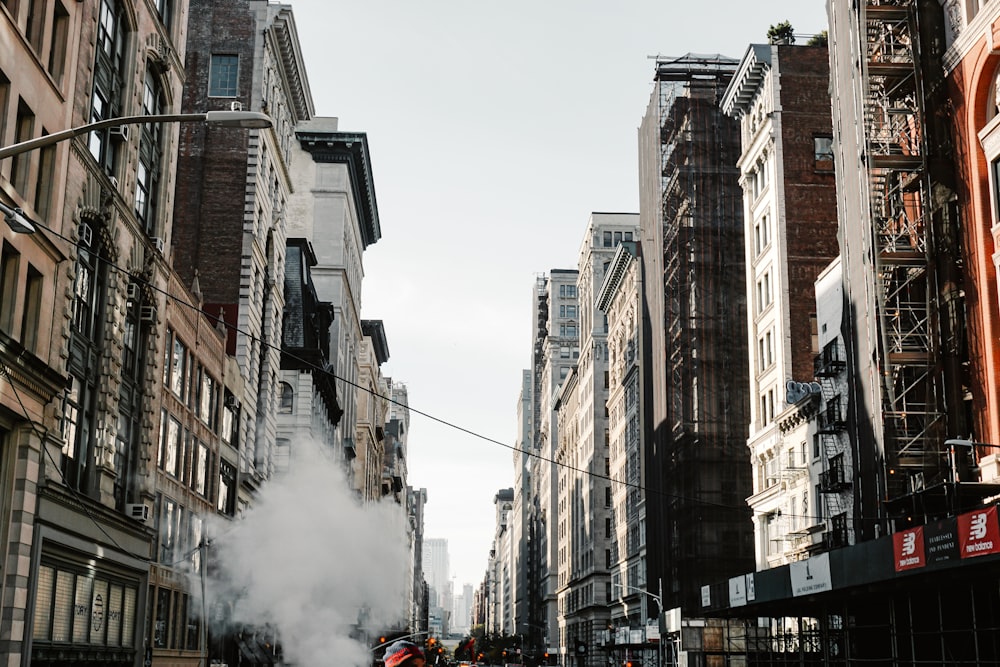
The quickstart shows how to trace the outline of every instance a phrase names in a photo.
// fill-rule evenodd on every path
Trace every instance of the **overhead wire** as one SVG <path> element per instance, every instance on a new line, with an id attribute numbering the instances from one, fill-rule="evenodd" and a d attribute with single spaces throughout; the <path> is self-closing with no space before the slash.
<path id="1" fill-rule="evenodd" d="M 737 505 L 673 494 L 638 483 L 623 480 L 553 459 L 539 452 L 517 447 L 477 432 L 453 422 L 426 412 L 343 377 L 310 361 L 284 350 L 262 338 L 225 321 L 221 316 L 212 315 L 199 307 L 116 264 L 100 253 L 96 253 L 97 259 L 113 269 L 130 276 L 135 281 L 175 302 L 200 314 L 216 325 L 221 324 L 226 328 L 242 335 L 266 348 L 278 351 L 317 373 L 322 373 L 351 387 L 361 390 L 446 427 L 487 442 L 576 473 L 652 494 L 700 505 L 731 511 L 744 512 L 751 508 L 748 504 Z M 79 248 L 80 243 L 41 223 L 33 222 L 36 226 Z M 826 517 L 807 514 L 783 513 L 779 515 L 822 522 Z"/>

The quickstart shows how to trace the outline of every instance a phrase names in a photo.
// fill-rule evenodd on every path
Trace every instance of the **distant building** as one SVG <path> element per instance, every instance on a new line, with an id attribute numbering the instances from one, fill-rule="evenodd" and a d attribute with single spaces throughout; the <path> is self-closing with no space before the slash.
<path id="1" fill-rule="evenodd" d="M 577 289 L 578 270 L 552 269 L 547 276 L 538 276 L 532 293 L 534 318 L 532 360 L 532 455 L 530 462 L 531 495 L 527 526 L 528 534 L 528 637 L 526 645 L 533 655 L 538 656 L 548 653 L 554 656 L 561 652 L 558 630 L 561 612 L 558 606 L 558 497 L 558 471 L 555 459 L 558 442 L 558 424 L 555 403 L 557 392 L 580 356 L 579 339 L 580 316 Z"/>
<path id="2" fill-rule="evenodd" d="M 610 455 L 608 399 L 609 393 L 608 322 L 605 313 L 595 307 L 597 296 L 619 246 L 636 242 L 639 233 L 638 215 L 627 213 L 591 213 L 578 254 L 577 294 L 579 326 L 578 357 L 572 356 L 568 346 L 560 347 L 559 358 L 574 361 L 571 371 L 556 395 L 558 445 L 556 451 L 558 486 L 558 601 L 562 614 L 560 620 L 560 646 L 574 646 L 579 642 L 596 646 L 599 634 L 606 630 L 609 617 L 607 592 L 612 585 L 612 497 L 614 484 L 609 478 Z M 583 658 L 583 664 L 597 667 L 604 659 L 595 650 Z"/>

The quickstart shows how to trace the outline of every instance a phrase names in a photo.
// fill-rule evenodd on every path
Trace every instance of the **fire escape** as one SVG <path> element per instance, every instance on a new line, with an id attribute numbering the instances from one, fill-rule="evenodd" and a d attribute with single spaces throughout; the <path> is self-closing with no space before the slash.
<path id="1" fill-rule="evenodd" d="M 929 214 L 931 185 L 927 170 L 924 108 L 914 2 L 908 1 L 888 3 L 875 1 L 865 9 L 866 65 L 864 112 L 871 229 L 874 260 L 874 290 L 880 339 L 877 369 L 880 377 L 885 448 L 886 496 L 891 499 L 911 491 L 910 476 L 922 475 L 925 467 L 936 460 L 944 422 L 936 327 L 937 288 L 933 266 L 934 238 Z"/>

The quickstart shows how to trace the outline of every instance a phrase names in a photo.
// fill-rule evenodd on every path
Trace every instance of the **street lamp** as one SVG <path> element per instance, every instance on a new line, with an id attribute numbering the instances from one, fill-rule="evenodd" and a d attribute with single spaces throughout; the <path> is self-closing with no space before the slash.
<path id="1" fill-rule="evenodd" d="M 203 113 L 150 115 L 129 116 L 106 119 L 14 144 L 0 149 L 0 160 L 9 157 L 66 140 L 89 132 L 118 126 L 152 123 L 170 123 L 203 122 L 224 127 L 233 127 L 249 129 L 264 129 L 273 126 L 271 118 L 264 113 L 245 111 L 210 111 Z"/>
<path id="2" fill-rule="evenodd" d="M 146 115 L 110 118 L 28 140 L 0 148 L 0 159 L 14 156 L 63 141 L 96 130 L 127 125 L 151 123 L 173 123 L 202 122 L 223 127 L 233 127 L 249 129 L 265 129 L 273 126 L 271 118 L 265 114 L 258 112 L 224 110 L 201 113 Z M 36 225 L 25 216 L 22 209 L 10 207 L 0 201 L 0 210 L 3 214 L 5 223 L 16 233 L 31 234 L 36 231 Z"/>
<path id="3" fill-rule="evenodd" d="M 662 577 L 658 581 L 658 589 L 659 595 L 653 594 L 643 589 L 633 587 L 619 583 L 612 583 L 622 589 L 626 589 L 643 594 L 653 599 L 657 605 L 657 629 L 661 631 L 661 618 L 663 614 L 662 593 Z M 658 665 L 663 666 L 663 639 L 662 633 L 657 642 L 657 653 Z"/>

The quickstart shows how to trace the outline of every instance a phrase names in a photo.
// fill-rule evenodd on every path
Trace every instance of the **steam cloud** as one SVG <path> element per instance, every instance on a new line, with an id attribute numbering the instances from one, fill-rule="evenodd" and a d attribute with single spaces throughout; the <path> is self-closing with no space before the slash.
<path id="1" fill-rule="evenodd" d="M 262 629 L 267 624 L 277 629 L 286 663 L 305 666 L 327 664 L 367 666 L 373 661 L 369 647 L 350 635 L 359 622 L 370 635 L 404 624 L 408 551 L 403 508 L 391 500 L 363 505 L 349 489 L 343 471 L 328 449 L 310 441 L 293 442 L 289 469 L 264 485 L 256 503 L 240 521 L 213 520 L 206 528 L 213 566 L 205 581 L 208 616 L 221 603 L 231 607 L 231 628 L 244 624 Z M 192 580 L 192 592 L 201 591 L 201 580 Z"/>

